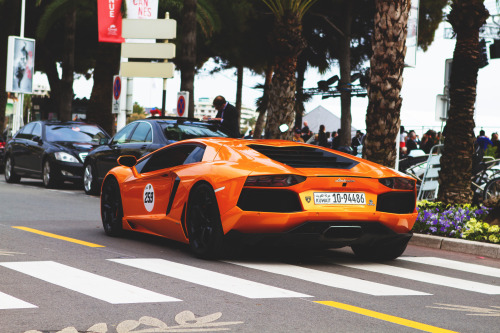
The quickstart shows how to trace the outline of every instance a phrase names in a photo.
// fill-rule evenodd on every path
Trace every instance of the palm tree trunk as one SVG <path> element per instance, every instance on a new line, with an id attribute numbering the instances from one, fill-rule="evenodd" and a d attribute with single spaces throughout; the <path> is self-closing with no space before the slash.
<path id="1" fill-rule="evenodd" d="M 275 139 L 291 139 L 291 131 L 281 133 L 279 128 L 281 124 L 286 124 L 290 129 L 293 125 L 295 114 L 296 71 L 297 65 L 297 59 L 306 44 L 302 36 L 302 28 L 301 21 L 297 13 L 287 12 L 282 20 L 277 21 L 273 32 L 273 36 L 275 51 L 275 69 L 269 96 L 269 105 L 266 124 L 266 138 Z"/>
<path id="2" fill-rule="evenodd" d="M 307 69 L 307 59 L 303 56 L 299 56 L 297 66 L 296 96 L 295 111 L 295 128 L 302 128 L 302 121 L 305 109 L 304 106 L 304 95 L 303 88 L 305 77 L 305 73 Z"/>
<path id="3" fill-rule="evenodd" d="M 363 148 L 363 156 L 369 160 L 386 166 L 394 168 L 396 159 L 396 143 L 400 125 L 400 115 L 402 100 L 400 94 L 403 81 L 404 58 L 406 53 L 407 24 L 411 0 L 375 0 L 376 11 L 374 20 L 373 47 L 373 54 L 371 60 L 371 72 L 368 92 L 369 102 L 366 119 L 367 134 Z"/>
<path id="4" fill-rule="evenodd" d="M 182 10 L 182 36 L 179 61 L 181 74 L 181 80 L 180 91 L 189 91 L 189 102 L 188 117 L 194 117 L 194 86 L 196 57 L 196 16 L 197 0 L 184 0 L 184 4 Z"/>
<path id="5" fill-rule="evenodd" d="M 265 123 L 265 117 L 268 106 L 269 94 L 272 78 L 274 71 L 274 66 L 269 65 L 266 70 L 265 77 L 265 81 L 262 100 L 263 100 L 262 105 L 258 109 L 259 114 L 255 125 L 254 134 L 253 138 L 258 139 L 262 138 L 262 133 Z"/>
<path id="6" fill-rule="evenodd" d="M 237 111 L 238 115 L 238 124 L 241 124 L 241 118 L 242 98 L 243 79 L 244 75 L 244 67 L 240 64 L 237 68 L 237 83 L 236 100 L 235 107 Z"/>
<path id="7" fill-rule="evenodd" d="M 114 134 L 114 117 L 112 113 L 112 108 L 111 97 L 113 94 L 113 76 L 119 74 L 120 54 L 120 44 L 112 43 L 99 43 L 96 57 L 97 61 L 95 67 L 93 76 L 94 80 L 91 96 L 89 103 L 89 108 L 87 112 L 87 121 L 93 122 L 99 125 L 110 134 Z"/>
<path id="8" fill-rule="evenodd" d="M 438 200 L 448 204 L 457 204 L 470 203 L 472 199 L 471 181 L 472 173 L 472 160 L 474 148 L 474 108 L 476 97 L 476 90 L 479 59 L 479 29 L 486 21 L 489 15 L 482 0 L 455 0 L 452 4 L 452 9 L 448 17 L 449 22 L 451 23 L 456 34 L 456 45 L 453 57 L 453 67 L 450 80 L 450 106 L 446 128 L 445 146 L 441 161 L 441 170 L 439 176 L 439 189 Z"/>
<path id="9" fill-rule="evenodd" d="M 346 0 L 344 3 L 344 10 L 345 18 L 343 31 L 343 35 L 341 39 L 340 46 L 341 51 L 339 59 L 340 75 L 340 82 L 339 84 L 341 92 L 341 122 L 340 145 L 343 146 L 351 146 L 351 125 L 352 121 L 351 112 L 351 54 L 350 49 L 351 45 L 352 17 L 352 0 Z"/>
<path id="10" fill-rule="evenodd" d="M 66 121 L 71 120 L 72 111 L 74 67 L 75 63 L 74 59 L 75 55 L 75 44 L 76 22 L 76 6 L 74 0 L 72 0 L 70 8 L 68 13 L 66 13 L 65 20 L 64 49 L 62 65 L 61 94 L 59 102 L 59 115 L 61 120 Z"/>

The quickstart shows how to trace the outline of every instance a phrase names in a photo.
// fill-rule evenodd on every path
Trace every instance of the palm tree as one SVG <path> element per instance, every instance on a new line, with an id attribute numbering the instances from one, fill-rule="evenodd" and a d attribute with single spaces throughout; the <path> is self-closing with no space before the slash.
<path id="1" fill-rule="evenodd" d="M 274 72 L 269 93 L 269 103 L 267 112 L 266 133 L 266 138 L 278 138 L 285 139 L 289 138 L 289 132 L 284 133 L 280 133 L 279 126 L 285 124 L 291 127 L 294 121 L 295 113 L 295 103 L 297 58 L 306 45 L 305 41 L 302 35 L 302 19 L 304 15 L 317 0 L 262 0 L 271 10 L 275 18 L 275 25 L 271 37 L 274 50 Z"/>
<path id="2" fill-rule="evenodd" d="M 474 148 L 474 107 L 476 96 L 477 77 L 479 66 L 479 30 L 490 15 L 484 5 L 484 0 L 453 0 L 451 7 L 451 11 L 447 18 L 451 24 L 456 35 L 456 44 L 453 57 L 453 68 L 450 80 L 450 105 L 446 127 L 445 146 L 441 161 L 441 171 L 439 177 L 439 189 L 438 200 L 448 204 L 470 203 L 472 198 L 471 184 L 472 168 L 472 160 Z"/>
<path id="3" fill-rule="evenodd" d="M 374 21 L 374 29 L 372 41 L 373 54 L 371 58 L 371 72 L 368 92 L 369 102 L 366 119 L 367 134 L 363 148 L 363 156 L 369 160 L 390 167 L 394 167 L 396 159 L 396 139 L 399 132 L 400 122 L 400 115 L 402 100 L 400 93 L 403 81 L 404 60 L 406 52 L 407 25 L 410 7 L 410 0 L 375 0 L 376 11 Z"/>
<path id="4" fill-rule="evenodd" d="M 56 105 L 59 111 L 60 120 L 71 120 L 73 95 L 73 78 L 75 66 L 75 45 L 76 23 L 76 0 L 55 0 L 47 5 L 40 19 L 37 29 L 37 39 L 43 43 L 49 37 L 51 29 L 54 29 L 59 22 L 63 22 L 64 31 L 62 45 L 63 49 L 61 62 L 62 72 L 62 78 L 50 81 L 53 96 L 57 101 Z M 46 49 L 43 52 L 45 56 L 54 57 L 54 51 Z M 41 5 L 42 0 L 38 0 L 36 5 Z M 55 77 L 49 74 L 48 78 Z"/>

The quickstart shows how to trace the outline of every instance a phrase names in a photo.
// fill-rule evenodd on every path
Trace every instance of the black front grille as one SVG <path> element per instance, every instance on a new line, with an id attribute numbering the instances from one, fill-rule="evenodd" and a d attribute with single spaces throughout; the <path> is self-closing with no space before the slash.
<path id="1" fill-rule="evenodd" d="M 277 189 L 258 189 L 244 188 L 241 193 L 238 201 L 237 206 L 244 211 L 274 212 L 285 213 L 302 211 L 302 207 L 297 193 L 289 190 Z"/>
<path id="2" fill-rule="evenodd" d="M 257 145 L 253 144 L 248 146 L 271 159 L 295 168 L 325 168 L 346 169 L 350 169 L 357 165 L 359 162 L 350 159 L 333 153 L 319 148 L 300 146 L 277 147 L 273 146 Z"/>
<path id="3" fill-rule="evenodd" d="M 414 209 L 415 209 L 416 201 L 414 192 L 391 192 L 378 195 L 376 211 L 399 214 L 406 214 L 413 213 Z"/>

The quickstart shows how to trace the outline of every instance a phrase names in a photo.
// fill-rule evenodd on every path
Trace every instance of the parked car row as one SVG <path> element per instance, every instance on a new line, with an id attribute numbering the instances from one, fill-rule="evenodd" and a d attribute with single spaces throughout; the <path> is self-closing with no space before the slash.
<path id="1" fill-rule="evenodd" d="M 78 184 L 82 183 L 86 194 L 99 194 L 103 178 L 113 167 L 118 166 L 117 160 L 120 155 L 130 155 L 139 158 L 159 148 L 180 140 L 203 137 L 227 137 L 217 125 L 200 122 L 195 119 L 167 117 L 155 117 L 132 122 L 111 137 L 100 127 L 94 124 L 76 121 L 65 122 L 57 121 L 34 121 L 21 128 L 8 143 L 4 143 L 0 137 L 0 165 L 4 161 L 5 165 L 4 172 L 5 180 L 10 183 L 17 183 L 23 178 L 42 179 L 45 187 L 54 188 L 61 186 L 63 182 L 68 181 Z"/>

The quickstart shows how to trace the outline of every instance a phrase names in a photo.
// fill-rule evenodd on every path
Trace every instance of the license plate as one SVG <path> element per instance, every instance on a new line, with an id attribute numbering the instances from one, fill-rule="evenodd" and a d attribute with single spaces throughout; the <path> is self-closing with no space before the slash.
<path id="1" fill-rule="evenodd" d="M 334 205 L 338 204 L 361 205 L 366 205 L 365 193 L 354 192 L 315 192 L 314 195 L 314 203 L 317 205 Z"/>

